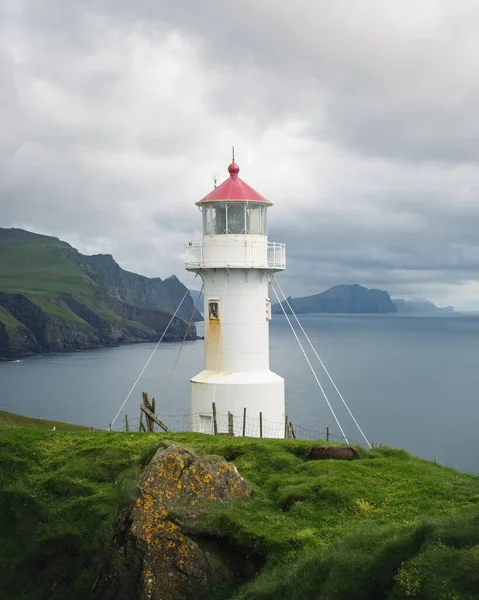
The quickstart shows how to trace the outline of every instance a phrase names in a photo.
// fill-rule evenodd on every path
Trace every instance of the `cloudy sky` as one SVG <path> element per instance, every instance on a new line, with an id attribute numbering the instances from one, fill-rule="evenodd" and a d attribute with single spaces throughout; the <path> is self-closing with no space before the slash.
<path id="1" fill-rule="evenodd" d="M 234 0 L 2 0 L 0 7 L 0 226 L 25 228 L 63 238 L 84 253 L 111 253 L 124 268 L 147 275 L 165 277 L 175 272 L 187 284 L 193 283 L 183 264 L 183 243 L 200 239 L 200 215 L 194 203 L 210 190 L 214 173 L 224 179 L 233 143 L 243 179 L 276 204 L 269 212 L 270 239 L 287 243 L 288 271 L 281 276 L 286 293 L 297 296 L 321 291 L 336 283 L 355 283 L 382 288 L 399 297 L 421 296 L 462 308 L 479 308 L 479 7 L 477 0 L 360 0 Z"/>

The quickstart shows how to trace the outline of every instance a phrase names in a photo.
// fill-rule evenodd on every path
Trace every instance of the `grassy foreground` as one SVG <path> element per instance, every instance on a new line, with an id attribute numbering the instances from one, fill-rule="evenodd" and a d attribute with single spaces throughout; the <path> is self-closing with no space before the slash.
<path id="1" fill-rule="evenodd" d="M 88 599 L 118 508 L 133 499 L 140 475 L 159 445 L 171 439 L 203 454 L 218 454 L 234 462 L 241 474 L 253 485 L 255 493 L 250 503 L 220 504 L 209 510 L 195 529 L 228 538 L 229 542 L 265 564 L 257 579 L 238 587 L 211 590 L 210 599 L 275 599 L 368 600 L 417 598 L 435 600 L 471 600 L 479 597 L 479 478 L 410 457 L 406 452 L 388 449 L 361 451 L 362 460 L 352 462 L 332 461 L 307 461 L 306 454 L 311 442 L 289 440 L 234 439 L 193 434 L 147 434 L 143 433 L 71 432 L 21 428 L 0 428 L 0 597 L 4 599 Z"/>

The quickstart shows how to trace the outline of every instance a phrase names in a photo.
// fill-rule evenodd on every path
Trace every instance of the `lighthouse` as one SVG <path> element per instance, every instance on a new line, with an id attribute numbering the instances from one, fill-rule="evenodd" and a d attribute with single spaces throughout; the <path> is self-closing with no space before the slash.
<path id="1" fill-rule="evenodd" d="M 236 436 L 243 433 L 243 423 L 247 423 L 246 436 L 284 437 L 285 405 L 284 380 L 269 369 L 269 322 L 271 318 L 271 303 L 268 293 L 268 276 L 285 269 L 285 244 L 267 241 L 267 213 L 272 203 L 239 178 L 240 167 L 235 163 L 233 154 L 233 161 L 228 168 L 229 177 L 197 203 L 202 213 L 203 238 L 201 242 L 186 244 L 186 269 L 198 274 L 203 282 L 205 332 L 204 369 L 190 380 L 192 424 L 193 432 L 214 433 L 213 404 L 216 412 L 217 433 L 225 433 L 232 430 Z"/>

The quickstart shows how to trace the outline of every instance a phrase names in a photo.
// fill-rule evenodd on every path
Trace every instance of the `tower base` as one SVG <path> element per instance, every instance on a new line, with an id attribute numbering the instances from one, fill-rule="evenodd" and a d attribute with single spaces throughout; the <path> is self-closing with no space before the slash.
<path id="1" fill-rule="evenodd" d="M 191 397 L 192 431 L 210 434 L 214 434 L 213 405 L 214 401 L 216 409 L 217 433 L 226 435 L 229 431 L 228 420 L 228 410 L 233 416 L 233 432 L 235 436 L 241 436 L 256 437 L 283 438 L 285 434 L 285 399 L 283 378 L 270 371 L 262 372 L 222 373 L 204 370 L 190 380 Z M 244 409 L 246 409 L 246 420 L 244 416 Z M 260 412 L 262 424 L 260 427 Z"/>

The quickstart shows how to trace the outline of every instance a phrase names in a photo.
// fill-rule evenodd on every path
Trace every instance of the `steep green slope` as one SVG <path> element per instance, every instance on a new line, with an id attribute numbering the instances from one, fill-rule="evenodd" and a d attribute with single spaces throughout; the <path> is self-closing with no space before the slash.
<path id="1" fill-rule="evenodd" d="M 81 293 L 93 297 L 93 283 L 89 276 L 80 269 L 69 257 L 70 252 L 78 253 L 68 244 L 55 238 L 41 235 L 17 229 L 0 229 L 0 290 L 4 292 L 36 294 L 52 297 L 57 297 L 63 293 Z"/>
<path id="2" fill-rule="evenodd" d="M 136 493 L 136 482 L 158 446 L 167 441 L 183 444 L 204 455 L 218 454 L 233 462 L 254 489 L 253 499 L 246 503 L 222 503 L 210 508 L 194 528 L 198 532 L 225 539 L 232 547 L 265 565 L 258 577 L 251 582 L 211 589 L 208 599 L 370 600 L 419 598 L 425 600 L 471 600 L 478 597 L 479 576 L 479 478 L 410 457 L 406 452 L 387 449 L 361 452 L 361 461 L 308 461 L 308 441 L 213 437 L 199 434 L 75 433 L 0 428 L 0 596 L 7 600 L 88 599 L 102 556 L 109 544 L 114 519 L 118 509 L 131 503 Z"/>
<path id="3" fill-rule="evenodd" d="M 85 257 L 66 243 L 54 238 L 16 229 L 0 229 L 0 357 L 9 358 L 44 351 L 97 347 L 121 342 L 153 340 L 163 331 L 186 289 L 178 280 L 174 286 L 159 279 L 153 280 L 123 271 L 110 256 L 105 264 L 105 257 Z M 175 319 L 167 339 L 181 339 L 185 332 L 185 323 L 180 319 Z M 188 296 L 178 316 L 191 318 L 193 307 L 192 299 Z M 151 282 L 156 295 L 141 303 L 141 291 L 147 289 Z M 139 293 L 134 296 L 122 292 L 135 287 L 137 277 Z M 119 285 L 111 287 L 107 269 Z M 95 264 L 105 265 L 98 273 L 94 268 Z M 194 326 L 189 337 L 196 336 Z"/>

